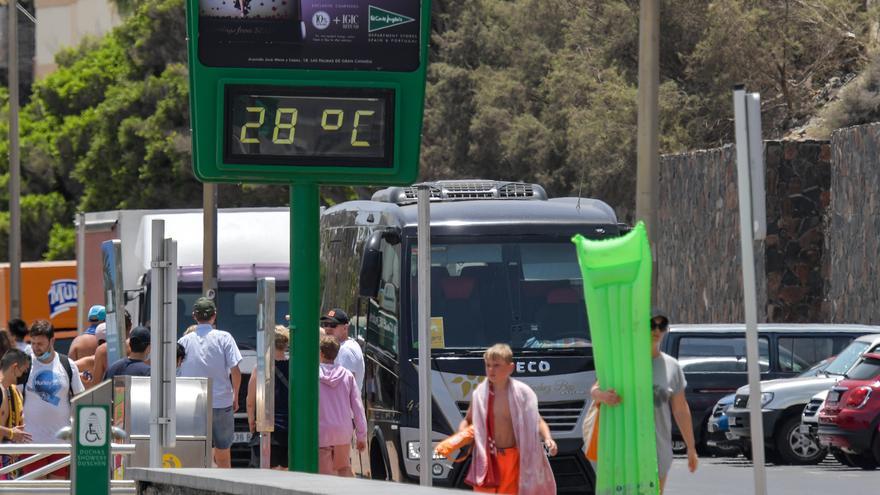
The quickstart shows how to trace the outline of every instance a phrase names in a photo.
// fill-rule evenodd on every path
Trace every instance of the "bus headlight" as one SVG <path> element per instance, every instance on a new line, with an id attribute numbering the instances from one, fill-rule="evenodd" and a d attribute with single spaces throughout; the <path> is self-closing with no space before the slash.
<path id="1" fill-rule="evenodd" d="M 420 460 L 420 441 L 414 441 L 412 442 L 407 442 L 407 455 L 408 459 L 413 460 Z M 435 460 L 443 459 L 444 458 L 435 452 L 432 452 L 432 459 Z"/>

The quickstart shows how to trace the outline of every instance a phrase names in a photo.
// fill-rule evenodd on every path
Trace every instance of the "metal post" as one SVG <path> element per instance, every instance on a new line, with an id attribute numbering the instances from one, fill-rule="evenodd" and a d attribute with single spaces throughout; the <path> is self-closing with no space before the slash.
<path id="1" fill-rule="evenodd" d="M 151 332 L 151 356 L 159 359 L 150 366 L 155 367 L 161 370 L 159 377 L 160 389 L 160 401 L 158 409 L 161 415 L 159 423 L 161 427 L 161 448 L 163 452 L 176 446 L 176 398 L 177 312 L 177 285 L 178 281 L 177 266 L 177 242 L 171 238 L 162 240 L 164 247 L 163 252 L 165 264 L 162 268 L 165 287 L 163 293 L 164 317 L 159 336 L 160 346 L 153 346 L 152 341 L 156 336 L 156 332 Z"/>
<path id="2" fill-rule="evenodd" d="M 8 249 L 10 268 L 10 318 L 21 318 L 21 213 L 20 204 L 21 184 L 19 137 L 19 78 L 18 55 L 18 14 L 16 0 L 8 0 L 7 5 L 8 27 L 8 74 L 9 96 L 9 219 L 9 244 Z"/>
<path id="3" fill-rule="evenodd" d="M 151 282 L 152 290 L 150 319 L 151 323 L 151 349 L 161 349 L 166 307 L 164 303 L 166 299 L 165 291 L 166 287 L 164 270 L 161 263 L 165 260 L 164 251 L 164 220 L 152 220 L 151 255 Z M 159 420 L 163 416 L 162 405 L 162 394 L 161 385 L 163 368 L 155 363 L 151 367 L 151 389 L 149 467 L 158 468 L 162 467 L 162 428 Z"/>
<path id="4" fill-rule="evenodd" d="M 431 486 L 433 478 L 431 468 L 433 455 L 432 426 L 431 361 L 431 342 L 430 273 L 431 261 L 430 216 L 430 185 L 420 183 L 417 187 L 418 193 L 418 261 L 417 265 L 418 287 L 418 363 L 419 394 L 420 482 L 421 486 Z"/>
<path id="5" fill-rule="evenodd" d="M 318 417 L 318 363 L 319 287 L 319 190 L 316 184 L 293 184 L 291 188 L 290 310 L 291 320 L 290 378 L 289 405 L 291 420 L 289 431 L 290 460 L 289 469 L 293 471 L 317 473 L 318 439 L 317 431 Z"/>
<path id="6" fill-rule="evenodd" d="M 86 291 L 85 284 L 86 265 L 85 260 L 85 213 L 77 212 L 77 236 L 76 249 L 77 271 L 77 328 L 80 334 L 85 328 L 84 323 L 86 319 L 85 298 Z"/>
<path id="7" fill-rule="evenodd" d="M 637 179 L 636 208 L 636 219 L 645 222 L 652 251 L 652 257 L 655 261 L 652 268 L 652 301 L 657 301 L 657 257 L 656 246 L 658 226 L 659 152 L 658 124 L 659 74 L 659 0 L 640 0 L 638 76 Z"/>
<path id="8" fill-rule="evenodd" d="M 203 182 L 203 274 L 202 291 L 204 295 L 216 300 L 218 287 L 217 278 L 217 185 L 213 183 Z"/>
<path id="9" fill-rule="evenodd" d="M 757 318 L 756 274 L 754 256 L 751 168 L 749 164 L 749 145 L 745 89 L 741 85 L 734 89 L 734 108 L 735 114 L 738 190 L 742 259 L 747 361 L 749 384 L 749 403 L 752 456 L 753 455 L 755 495 L 766 495 L 766 478 L 764 452 L 764 438 L 762 414 Z"/>
<path id="10" fill-rule="evenodd" d="M 257 287 L 257 361 L 255 427 L 260 436 L 260 468 L 265 469 L 271 468 L 271 435 L 274 430 L 274 412 L 275 404 L 274 389 L 275 353 L 274 334 L 276 297 L 275 292 L 275 277 L 258 278 Z M 284 400 L 287 398 L 278 398 Z"/>

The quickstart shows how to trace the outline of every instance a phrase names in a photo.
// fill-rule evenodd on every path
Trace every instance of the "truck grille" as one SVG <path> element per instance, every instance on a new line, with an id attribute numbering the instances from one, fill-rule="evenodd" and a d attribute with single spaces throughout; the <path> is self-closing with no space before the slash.
<path id="1" fill-rule="evenodd" d="M 578 420 L 585 406 L 585 401 L 547 402 L 539 403 L 539 412 L 552 431 L 572 431 L 577 425 Z M 469 402 L 462 401 L 456 403 L 463 417 L 466 414 L 469 406 Z"/>
<path id="2" fill-rule="evenodd" d="M 734 402 L 734 407 L 738 408 L 739 409 L 746 408 L 748 404 L 748 395 L 736 395 Z"/>

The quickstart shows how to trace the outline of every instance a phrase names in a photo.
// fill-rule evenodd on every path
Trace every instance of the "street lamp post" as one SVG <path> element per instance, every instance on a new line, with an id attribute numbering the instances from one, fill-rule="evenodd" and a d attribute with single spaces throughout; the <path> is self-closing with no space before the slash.
<path id="1" fill-rule="evenodd" d="M 638 108 L 637 153 L 636 218 L 645 222 L 652 251 L 653 264 L 651 301 L 655 305 L 657 298 L 657 253 L 656 246 L 658 227 L 658 203 L 657 190 L 659 186 L 659 140 L 658 136 L 659 51 L 659 0 L 640 0 L 638 75 Z"/>

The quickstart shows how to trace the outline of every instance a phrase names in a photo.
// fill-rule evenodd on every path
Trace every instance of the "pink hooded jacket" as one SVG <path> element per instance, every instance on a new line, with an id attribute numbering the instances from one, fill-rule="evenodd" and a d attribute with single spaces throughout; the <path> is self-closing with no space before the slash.
<path id="1" fill-rule="evenodd" d="M 366 442 L 366 423 L 365 412 L 354 376 L 351 372 L 339 365 L 321 363 L 319 369 L 319 447 L 325 447 L 350 444 L 353 431 L 356 431 L 357 440 Z"/>

